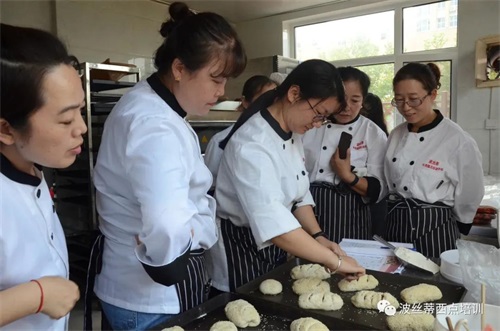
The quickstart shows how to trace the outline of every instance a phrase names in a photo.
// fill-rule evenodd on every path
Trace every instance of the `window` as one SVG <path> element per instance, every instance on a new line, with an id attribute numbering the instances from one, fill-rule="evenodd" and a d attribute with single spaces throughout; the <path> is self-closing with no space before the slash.
<path id="1" fill-rule="evenodd" d="M 403 120 L 395 108 L 390 105 L 390 101 L 393 97 L 392 82 L 395 72 L 406 62 L 434 62 L 440 67 L 442 75 L 441 80 L 442 86 L 438 93 L 435 105 L 446 117 L 452 117 L 454 101 L 453 94 L 454 84 L 451 80 L 452 72 L 456 70 L 457 46 L 457 0 L 423 3 L 424 0 L 415 0 L 415 5 L 409 7 L 407 2 L 394 4 L 380 4 L 376 7 L 370 6 L 353 8 L 340 14 L 336 13 L 325 13 L 320 17 L 284 22 L 284 30 L 288 32 L 288 44 L 283 48 L 290 51 L 284 55 L 301 61 L 313 58 L 320 58 L 331 62 L 338 67 L 343 66 L 354 66 L 364 71 L 370 76 L 372 83 L 370 92 L 377 94 L 383 101 L 387 124 L 390 130 Z"/>

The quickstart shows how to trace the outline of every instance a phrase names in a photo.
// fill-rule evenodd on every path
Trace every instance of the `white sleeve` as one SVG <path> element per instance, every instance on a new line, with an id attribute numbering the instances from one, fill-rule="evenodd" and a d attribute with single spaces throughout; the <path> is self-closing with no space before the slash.
<path id="1" fill-rule="evenodd" d="M 204 159 L 205 164 L 209 169 L 212 174 L 213 178 L 213 182 L 212 186 L 216 185 L 215 184 L 221 159 L 222 158 L 223 150 L 219 146 L 220 140 L 216 134 L 212 137 L 207 145 L 205 152 Z"/>
<path id="2" fill-rule="evenodd" d="M 455 190 L 454 203 L 454 211 L 461 223 L 471 224 L 484 195 L 484 176 L 482 166 L 482 156 L 475 141 L 470 136 L 456 153 L 457 172 L 458 176 Z"/>

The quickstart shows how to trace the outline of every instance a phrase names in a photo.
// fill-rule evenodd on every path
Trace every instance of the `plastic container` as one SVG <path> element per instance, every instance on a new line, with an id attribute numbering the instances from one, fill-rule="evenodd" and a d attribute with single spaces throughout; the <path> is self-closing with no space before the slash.
<path id="1" fill-rule="evenodd" d="M 459 261 L 459 253 L 457 248 L 453 250 L 449 250 L 444 252 L 440 255 L 441 262 L 440 271 L 441 275 L 447 279 L 459 284 L 463 284 L 462 272 Z"/>

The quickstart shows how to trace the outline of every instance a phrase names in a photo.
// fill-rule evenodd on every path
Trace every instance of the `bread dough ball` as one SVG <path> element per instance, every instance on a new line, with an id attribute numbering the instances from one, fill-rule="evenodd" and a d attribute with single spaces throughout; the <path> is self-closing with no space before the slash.
<path id="1" fill-rule="evenodd" d="M 218 321 L 212 325 L 209 331 L 238 331 L 237 327 L 236 326 L 233 322 L 229 321 Z"/>
<path id="2" fill-rule="evenodd" d="M 364 290 L 369 290 L 373 289 L 378 286 L 379 282 L 373 275 L 366 274 L 355 280 L 350 281 L 346 279 L 342 279 L 338 284 L 339 289 L 344 292 L 348 292 Z"/>
<path id="3" fill-rule="evenodd" d="M 307 309 L 317 309 L 329 311 L 332 311 L 341 309 L 343 305 L 343 301 L 341 297 L 337 294 L 329 292 L 323 293 L 315 293 L 313 292 L 300 295 L 298 303 L 300 308 Z"/>
<path id="4" fill-rule="evenodd" d="M 397 309 L 399 306 L 399 302 L 394 296 L 387 292 L 379 292 L 363 290 L 358 292 L 352 297 L 351 296 L 351 301 L 355 307 L 359 308 L 370 309 L 378 309 L 377 305 L 379 301 L 383 300 L 387 300 L 393 306 Z"/>
<path id="5" fill-rule="evenodd" d="M 298 295 L 299 295 L 311 292 L 330 292 L 330 287 L 329 283 L 319 278 L 302 278 L 295 281 L 292 286 L 292 290 Z"/>
<path id="6" fill-rule="evenodd" d="M 442 292 L 437 286 L 423 283 L 417 285 L 403 289 L 400 294 L 402 299 L 407 303 L 413 304 L 416 303 L 421 303 L 434 301 L 438 300 L 442 298 Z"/>
<path id="7" fill-rule="evenodd" d="M 292 268 L 291 273 L 291 279 L 310 278 L 314 278 L 327 279 L 331 277 L 330 273 L 326 271 L 324 267 L 319 264 L 302 264 L 304 265 L 299 265 Z"/>
<path id="8" fill-rule="evenodd" d="M 391 331 L 430 331 L 434 330 L 434 323 L 435 319 L 434 316 L 428 313 L 398 313 L 393 316 L 387 316 L 387 325 Z"/>
<path id="9" fill-rule="evenodd" d="M 235 324 L 238 328 L 245 328 L 249 326 L 253 327 L 260 324 L 260 316 L 254 306 L 245 300 L 240 299 L 229 302 L 225 307 L 225 312 L 228 319 Z"/>
<path id="10" fill-rule="evenodd" d="M 292 321 L 291 325 L 290 326 L 290 331 L 329 331 L 328 327 L 318 320 L 314 319 L 315 318 L 305 317 L 307 318 L 302 318 Z"/>
<path id="11" fill-rule="evenodd" d="M 268 279 L 261 282 L 261 283 L 259 287 L 260 292 L 266 295 L 276 295 L 282 292 L 283 288 L 282 284 L 278 281 L 273 279 Z"/>
<path id="12" fill-rule="evenodd" d="M 182 327 L 178 326 L 172 326 L 174 327 L 165 328 L 160 331 L 184 331 L 184 329 Z"/>

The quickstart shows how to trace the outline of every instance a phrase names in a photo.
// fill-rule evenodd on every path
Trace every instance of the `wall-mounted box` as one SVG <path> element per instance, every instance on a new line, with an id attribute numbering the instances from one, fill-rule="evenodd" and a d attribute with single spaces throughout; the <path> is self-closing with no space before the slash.
<path id="1" fill-rule="evenodd" d="M 476 87 L 496 87 L 500 86 L 500 35 L 487 36 L 476 41 L 476 52 L 475 57 L 476 61 L 475 66 L 475 71 Z"/>

